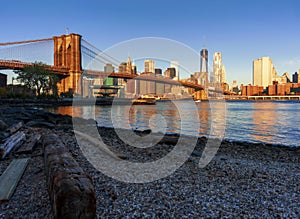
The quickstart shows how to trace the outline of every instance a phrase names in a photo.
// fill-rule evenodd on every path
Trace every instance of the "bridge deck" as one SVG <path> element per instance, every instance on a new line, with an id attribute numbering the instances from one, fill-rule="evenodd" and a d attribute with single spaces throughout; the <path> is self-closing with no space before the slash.
<path id="1" fill-rule="evenodd" d="M 102 71 L 84 70 L 83 71 L 84 74 L 89 75 L 96 76 L 104 78 L 107 77 L 128 79 L 141 80 L 157 82 L 174 85 L 183 86 L 195 89 L 196 90 L 203 90 L 203 87 L 201 85 L 188 82 L 179 81 L 161 77 L 157 77 L 152 73 L 142 73 L 141 75 L 125 73 L 124 72 L 116 73 L 114 72 L 110 73 L 106 73 Z M 21 70 L 25 68 L 26 66 L 30 66 L 34 64 L 32 63 L 23 62 L 16 60 L 0 60 L 0 69 L 4 69 Z M 69 75 L 69 68 L 64 67 L 52 66 L 47 65 L 46 68 L 51 71 L 57 74 L 61 74 L 67 76 Z"/>

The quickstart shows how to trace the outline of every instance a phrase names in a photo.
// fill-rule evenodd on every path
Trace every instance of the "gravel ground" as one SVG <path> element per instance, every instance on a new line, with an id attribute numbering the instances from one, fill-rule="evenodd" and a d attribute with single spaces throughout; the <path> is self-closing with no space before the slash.
<path id="1" fill-rule="evenodd" d="M 300 149 L 258 144 L 251 144 L 239 142 L 223 142 L 217 154 L 211 162 L 204 168 L 199 168 L 197 164 L 206 139 L 199 139 L 194 153 L 179 169 L 169 176 L 153 182 L 141 184 L 127 183 L 115 180 L 103 174 L 92 166 L 82 154 L 70 126 L 61 125 L 51 130 L 57 134 L 69 148 L 70 152 L 84 170 L 92 177 L 96 191 L 97 203 L 97 218 L 300 218 Z M 13 196 L 9 202 L 0 204 L 0 218 L 52 218 L 51 206 L 47 190 L 41 145 L 38 144 L 33 154 L 21 156 L 31 156 L 32 158 Z M 172 149 L 173 145 L 161 144 L 152 150 L 136 150 L 128 147 L 116 137 L 114 130 L 105 128 L 99 128 L 99 132 L 107 144 L 110 144 L 113 150 L 121 152 L 130 160 L 143 160 L 156 159 L 167 153 Z M 0 175 L 4 171 L 14 156 L 0 162 Z M 42 134 L 50 131 L 49 129 L 35 128 L 34 133 L 38 132 Z M 32 133 L 33 128 L 23 128 L 28 134 Z"/>

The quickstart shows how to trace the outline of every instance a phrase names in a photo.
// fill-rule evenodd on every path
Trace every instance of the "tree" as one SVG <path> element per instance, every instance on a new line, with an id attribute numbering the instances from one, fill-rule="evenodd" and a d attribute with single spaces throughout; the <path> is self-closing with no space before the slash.
<path id="1" fill-rule="evenodd" d="M 34 65 L 27 66 L 22 70 L 18 70 L 14 72 L 18 75 L 16 79 L 30 89 L 36 89 L 37 95 L 40 96 L 42 92 L 48 94 L 49 94 L 51 90 L 53 95 L 57 96 L 57 85 L 56 85 L 59 79 L 58 78 L 55 74 L 46 68 L 46 65 L 41 62 L 36 62 L 32 64 Z"/>

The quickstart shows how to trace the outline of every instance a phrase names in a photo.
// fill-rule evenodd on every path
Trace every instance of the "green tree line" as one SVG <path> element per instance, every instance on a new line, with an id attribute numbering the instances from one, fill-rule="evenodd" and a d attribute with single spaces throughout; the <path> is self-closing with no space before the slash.
<path id="1" fill-rule="evenodd" d="M 44 63 L 40 62 L 36 62 L 29 66 L 27 66 L 22 70 L 17 70 L 13 71 L 19 76 L 16 77 L 17 81 L 24 85 L 26 88 L 31 89 L 35 89 L 38 97 L 42 95 L 43 94 L 50 95 L 50 94 L 57 98 L 58 94 L 57 84 L 59 80 L 58 76 L 51 71 L 47 69 L 47 67 Z"/>

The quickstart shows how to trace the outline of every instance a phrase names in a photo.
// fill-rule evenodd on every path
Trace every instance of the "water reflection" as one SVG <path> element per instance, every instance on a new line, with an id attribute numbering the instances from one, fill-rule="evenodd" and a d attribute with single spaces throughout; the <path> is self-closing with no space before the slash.
<path id="1" fill-rule="evenodd" d="M 254 110 L 251 110 L 252 114 L 253 122 L 253 129 L 251 135 L 251 137 L 255 140 L 262 142 L 274 142 L 274 133 L 278 132 L 276 124 L 278 116 L 277 114 L 277 110 L 273 104 L 269 102 L 267 103 L 253 103 L 253 106 L 252 104 Z"/>
<path id="2" fill-rule="evenodd" d="M 112 108 L 109 106 L 73 106 L 59 107 L 55 109 L 49 109 L 49 111 L 78 117 L 89 118 L 96 118 L 100 126 L 115 127 L 144 130 L 150 128 L 154 132 L 168 132 L 195 135 L 193 131 L 198 130 L 198 136 L 211 136 L 212 129 L 216 135 L 221 134 L 226 123 L 226 138 L 239 141 L 258 142 L 281 144 L 292 146 L 300 146 L 300 126 L 296 125 L 300 122 L 300 112 L 299 107 L 300 103 L 280 102 L 253 102 L 249 101 L 237 102 L 229 102 L 221 104 L 216 104 L 211 102 L 205 102 L 197 103 L 198 112 L 197 113 L 199 122 L 192 113 L 196 110 L 189 107 L 192 106 L 184 102 L 179 102 L 175 104 L 171 102 L 158 102 L 157 105 L 147 106 L 138 105 L 128 106 L 115 106 Z M 128 112 L 127 119 L 123 116 Z M 226 119 L 223 115 L 226 114 Z M 180 114 L 178 109 L 180 107 Z"/>

